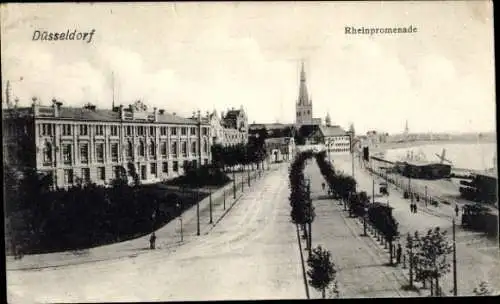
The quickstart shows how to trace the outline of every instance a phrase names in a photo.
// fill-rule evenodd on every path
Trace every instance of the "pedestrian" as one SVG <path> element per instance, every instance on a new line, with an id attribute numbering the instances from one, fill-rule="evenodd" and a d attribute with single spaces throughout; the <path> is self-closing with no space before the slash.
<path id="1" fill-rule="evenodd" d="M 415 202 L 414 207 L 414 213 L 417 213 L 417 205 Z"/>
<path id="2" fill-rule="evenodd" d="M 410 210 L 412 214 L 413 212 L 413 203 L 410 203 Z"/>
<path id="3" fill-rule="evenodd" d="M 323 192 L 325 189 L 325 183 L 323 181 L 322 186 Z"/>
<path id="4" fill-rule="evenodd" d="M 155 249 L 156 236 L 154 232 L 153 232 L 150 238 L 150 249 Z"/>
<path id="5" fill-rule="evenodd" d="M 456 217 L 458 217 L 459 213 L 459 209 L 457 204 L 456 203 L 455 208 Z"/>
<path id="6" fill-rule="evenodd" d="M 400 264 L 401 260 L 401 256 L 402 252 L 401 244 L 399 242 L 397 248 L 396 252 L 396 256 L 397 264 Z"/>

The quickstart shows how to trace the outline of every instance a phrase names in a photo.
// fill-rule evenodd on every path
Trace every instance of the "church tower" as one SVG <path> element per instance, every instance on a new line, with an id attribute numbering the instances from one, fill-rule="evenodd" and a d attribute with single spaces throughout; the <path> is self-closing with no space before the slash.
<path id="1" fill-rule="evenodd" d="M 296 125 L 300 126 L 304 124 L 312 124 L 312 100 L 309 99 L 306 82 L 306 75 L 304 69 L 304 64 L 302 61 L 300 76 L 299 93 L 298 100 L 296 106 Z"/>

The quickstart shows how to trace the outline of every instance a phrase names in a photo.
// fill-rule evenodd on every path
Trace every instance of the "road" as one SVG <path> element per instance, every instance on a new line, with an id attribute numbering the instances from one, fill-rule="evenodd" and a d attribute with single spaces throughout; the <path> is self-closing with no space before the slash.
<path id="1" fill-rule="evenodd" d="M 256 181 L 256 185 L 246 192 L 221 221 L 210 232 L 174 249 L 143 250 L 131 249 L 131 256 L 120 259 L 35 270 L 7 271 L 7 287 L 10 303 L 23 302 L 102 302 L 125 301 L 179 301 L 285 299 L 302 299 L 306 298 L 300 255 L 295 226 L 290 222 L 288 196 L 287 164 L 283 164 L 279 169 Z M 108 250 L 113 250 L 113 246 L 107 246 Z"/>
<path id="2" fill-rule="evenodd" d="M 493 289 L 500 291 L 500 255 L 498 243 L 480 234 L 464 230 L 458 224 L 456 227 L 457 257 L 458 295 L 472 295 L 472 291 L 482 280 L 487 281 Z M 426 232 L 429 228 L 438 227 L 447 231 L 451 241 L 452 221 L 452 208 L 445 207 L 437 212 L 433 206 L 425 207 L 424 203 L 420 202 L 417 215 L 410 213 L 409 200 L 403 198 L 402 193 L 391 188 L 389 197 L 377 197 L 378 183 L 382 180 L 377 178 L 375 188 L 376 200 L 383 203 L 388 202 L 393 209 L 393 215 L 398 220 L 401 236 L 413 231 Z M 366 191 L 371 197 L 372 193 L 372 177 L 368 172 L 360 168 L 359 164 L 355 161 L 355 178 L 358 183 L 358 191 Z M 352 165 L 350 157 L 336 157 L 333 164 L 336 170 L 340 170 L 348 174 L 352 174 Z M 443 280 L 443 291 L 448 294 L 452 288 L 452 274 L 450 273 Z"/>

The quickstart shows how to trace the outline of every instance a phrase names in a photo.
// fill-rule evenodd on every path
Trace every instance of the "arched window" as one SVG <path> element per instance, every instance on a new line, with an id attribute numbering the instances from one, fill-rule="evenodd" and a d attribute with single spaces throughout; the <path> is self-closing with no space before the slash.
<path id="1" fill-rule="evenodd" d="M 182 154 L 183 156 L 187 156 L 187 142 L 182 142 L 181 151 L 182 149 Z"/>
<path id="2" fill-rule="evenodd" d="M 156 154 L 156 146 L 154 141 L 152 140 L 151 140 L 149 148 L 150 152 L 150 156 L 155 156 Z"/>
<path id="3" fill-rule="evenodd" d="M 171 154 L 174 156 L 172 157 L 177 157 L 177 142 L 172 142 L 171 147 Z"/>
<path id="4" fill-rule="evenodd" d="M 208 153 L 208 141 L 205 139 L 203 143 L 203 151 L 204 153 Z"/>
<path id="5" fill-rule="evenodd" d="M 127 146 L 127 150 L 126 148 L 127 153 L 127 157 L 132 157 L 133 155 L 133 145 L 131 141 L 128 141 Z"/>
<path id="6" fill-rule="evenodd" d="M 139 142 L 138 152 L 139 156 L 144 156 L 145 154 L 145 148 L 144 143 L 142 140 L 140 141 Z"/>
<path id="7" fill-rule="evenodd" d="M 45 142 L 43 149 L 43 158 L 44 164 L 48 164 L 52 163 L 52 147 L 50 143 L 49 142 Z"/>
<path id="8" fill-rule="evenodd" d="M 196 154 L 197 152 L 196 146 L 196 142 L 192 142 L 191 145 L 191 152 L 192 154 Z"/>

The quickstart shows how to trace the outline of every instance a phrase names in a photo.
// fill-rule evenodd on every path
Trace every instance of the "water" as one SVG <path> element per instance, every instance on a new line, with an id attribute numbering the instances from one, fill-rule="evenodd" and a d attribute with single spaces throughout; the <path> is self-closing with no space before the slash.
<path id="1" fill-rule="evenodd" d="M 421 155 L 424 160 L 440 162 L 440 160 L 435 154 L 441 155 L 443 148 L 446 149 L 445 158 L 451 161 L 454 168 L 485 171 L 494 167 L 494 158 L 496 155 L 496 143 L 451 143 L 449 144 L 441 144 L 423 145 L 410 148 L 403 148 L 391 149 L 386 151 L 386 158 L 394 162 L 406 157 L 408 151 L 413 151 L 414 156 Z"/>

